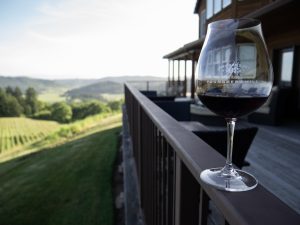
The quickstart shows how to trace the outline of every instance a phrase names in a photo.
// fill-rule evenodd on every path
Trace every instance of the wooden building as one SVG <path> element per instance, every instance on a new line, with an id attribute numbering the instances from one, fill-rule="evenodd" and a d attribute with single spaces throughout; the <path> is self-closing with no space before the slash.
<path id="1" fill-rule="evenodd" d="M 199 35 L 197 40 L 186 44 L 182 47 L 164 56 L 164 58 L 169 60 L 169 69 L 172 62 L 173 64 L 173 77 L 169 74 L 169 85 L 176 83 L 174 76 L 174 61 L 180 65 L 180 61 L 192 60 L 191 97 L 194 98 L 195 86 L 195 68 L 205 37 L 207 25 L 211 22 L 218 20 L 232 18 L 253 18 L 261 20 L 263 32 L 272 62 L 274 70 L 274 86 L 288 88 L 290 94 L 283 100 L 289 104 L 285 105 L 278 105 L 278 107 L 284 107 L 288 110 L 286 116 L 300 117 L 300 0 L 197 0 L 194 11 L 199 17 Z M 183 83 L 187 84 L 186 75 Z"/>

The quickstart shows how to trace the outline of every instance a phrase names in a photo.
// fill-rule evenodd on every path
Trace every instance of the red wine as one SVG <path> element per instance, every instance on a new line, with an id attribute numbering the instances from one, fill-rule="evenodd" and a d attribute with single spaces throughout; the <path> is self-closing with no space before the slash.
<path id="1" fill-rule="evenodd" d="M 243 116 L 259 108 L 266 101 L 268 97 L 264 96 L 260 97 L 260 96 L 251 97 L 253 96 L 238 96 L 232 97 L 232 96 L 210 95 L 198 95 L 199 98 L 206 107 L 215 113 L 223 117 L 228 118 L 235 118 Z"/>

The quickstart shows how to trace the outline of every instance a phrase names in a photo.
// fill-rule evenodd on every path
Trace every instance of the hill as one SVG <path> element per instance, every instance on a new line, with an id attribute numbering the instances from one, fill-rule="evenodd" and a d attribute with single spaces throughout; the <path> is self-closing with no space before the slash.
<path id="1" fill-rule="evenodd" d="M 96 79 L 53 79 L 55 80 L 40 79 L 23 76 L 14 77 L 4 76 L 0 76 L 0 87 L 5 87 L 9 86 L 14 87 L 18 86 L 23 91 L 29 87 L 34 87 L 38 92 L 42 92 L 47 91 L 54 88 L 62 88 L 68 90 L 90 85 L 100 82 L 113 82 L 117 83 L 132 82 L 159 81 L 163 81 L 166 79 L 152 76 L 127 76 L 107 77 Z"/>
<path id="2" fill-rule="evenodd" d="M 98 79 L 70 79 L 54 80 L 40 79 L 22 76 L 16 77 L 0 76 L 0 87 L 4 88 L 8 86 L 14 87 L 18 86 L 23 92 L 29 87 L 34 87 L 38 92 L 39 93 L 43 93 L 51 91 L 51 92 L 55 91 L 68 90 L 84 86 L 89 85 L 98 81 Z"/>
<path id="3" fill-rule="evenodd" d="M 117 77 L 105 77 L 98 80 L 97 79 L 97 83 L 70 90 L 65 92 L 65 96 L 72 99 L 81 98 L 79 99 L 86 98 L 93 98 L 102 99 L 105 94 L 123 94 L 123 85 L 125 82 L 129 82 L 133 84 L 139 89 L 147 89 L 147 81 L 149 81 L 149 88 L 156 90 L 165 90 L 165 80 L 166 79 L 152 76 L 143 76 L 145 77 L 137 76 L 119 76 Z"/>
<path id="4" fill-rule="evenodd" d="M 27 77 L 14 77 L 0 76 L 0 87 L 4 88 L 8 86 L 14 87 L 19 86 L 23 92 L 29 87 L 34 87 L 39 94 L 39 99 L 43 101 L 49 102 L 64 101 L 66 97 L 72 99 L 80 99 L 93 98 L 100 99 L 104 101 L 108 98 L 104 96 L 106 95 L 112 96 L 112 98 L 119 97 L 123 94 L 123 85 L 125 82 L 129 82 L 135 85 L 139 89 L 144 89 L 144 90 L 148 87 L 151 89 L 157 90 L 161 92 L 165 90 L 165 80 L 167 79 L 153 76 L 126 76 L 106 77 L 98 79 L 60 79 L 53 80 L 39 79 Z M 149 86 L 147 86 L 147 81 L 149 81 Z"/>
<path id="5" fill-rule="evenodd" d="M 0 87 L 4 88 L 8 86 L 14 87 L 18 86 L 23 92 L 29 87 L 34 87 L 39 93 L 50 89 L 62 87 L 57 83 L 54 81 L 50 80 L 38 79 L 26 77 L 12 77 L 0 76 Z"/>
<path id="6" fill-rule="evenodd" d="M 66 92 L 65 95 L 66 96 L 72 99 L 81 98 L 101 98 L 101 95 L 106 93 L 115 94 L 122 94 L 123 92 L 123 85 L 120 83 L 118 83 L 110 81 L 102 81 L 104 82 L 100 82 L 79 88 L 74 89 Z"/>
<path id="7" fill-rule="evenodd" d="M 102 82 L 106 81 L 110 81 L 119 83 L 132 82 L 143 82 L 145 83 L 147 81 L 153 82 L 154 81 L 164 81 L 167 79 L 165 78 L 158 77 L 152 76 L 118 76 L 116 77 L 105 77 L 98 80 L 98 81 Z"/>
<path id="8" fill-rule="evenodd" d="M 53 82 L 59 86 L 63 86 L 65 88 L 69 90 L 72 89 L 78 88 L 84 86 L 86 86 L 92 84 L 99 81 L 97 80 L 99 79 L 63 79 L 61 80 L 53 80 Z"/>

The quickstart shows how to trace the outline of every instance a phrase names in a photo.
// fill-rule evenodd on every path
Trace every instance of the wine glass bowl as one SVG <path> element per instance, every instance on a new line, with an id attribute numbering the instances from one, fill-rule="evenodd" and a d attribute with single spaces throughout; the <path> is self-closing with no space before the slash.
<path id="1" fill-rule="evenodd" d="M 236 119 L 249 113 L 259 108 L 267 99 L 271 92 L 273 80 L 273 72 L 268 53 L 262 33 L 260 21 L 252 19 L 230 19 L 213 22 L 208 25 L 208 31 L 198 60 L 196 90 L 198 96 L 201 102 L 210 110 L 226 119 L 228 132 L 226 165 L 222 168 L 216 168 L 204 170 L 200 176 L 203 181 L 219 189 L 229 191 L 244 191 L 253 189 L 257 184 L 257 180 L 251 175 L 243 171 L 234 169 L 232 163 L 232 152 L 234 128 Z"/>

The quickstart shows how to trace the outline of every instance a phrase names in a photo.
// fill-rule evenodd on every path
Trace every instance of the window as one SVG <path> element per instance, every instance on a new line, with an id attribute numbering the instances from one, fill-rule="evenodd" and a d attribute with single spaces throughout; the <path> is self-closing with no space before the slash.
<path id="1" fill-rule="evenodd" d="M 226 63 L 224 64 L 230 63 L 231 51 L 231 50 L 230 46 L 226 47 L 223 47 L 222 52 L 222 63 Z"/>
<path id="2" fill-rule="evenodd" d="M 205 36 L 206 32 L 206 12 L 207 11 L 203 10 L 200 15 L 200 25 L 199 36 L 200 38 Z"/>
<path id="3" fill-rule="evenodd" d="M 207 15 L 206 13 L 206 17 L 208 20 L 211 16 L 212 18 L 213 12 L 213 0 L 206 0 L 206 11 Z"/>
<path id="4" fill-rule="evenodd" d="M 292 82 L 293 64 L 294 53 L 293 49 L 289 48 L 291 49 L 283 49 L 281 53 L 281 61 L 280 78 L 281 82 L 287 83 L 291 83 Z"/>
<path id="5" fill-rule="evenodd" d="M 224 8 L 231 4 L 231 0 L 223 0 L 223 4 L 222 7 Z"/>
<path id="6" fill-rule="evenodd" d="M 221 50 L 220 48 L 215 50 L 214 51 L 214 56 L 213 54 L 214 58 L 213 62 L 214 64 L 214 75 L 219 75 L 220 73 L 221 57 Z"/>
<path id="7" fill-rule="evenodd" d="M 248 43 L 244 43 L 246 44 L 240 44 L 238 47 L 238 58 L 237 58 L 242 66 L 241 68 L 241 72 L 244 78 L 252 78 L 256 76 L 256 48 L 254 44 Z"/>
<path id="8" fill-rule="evenodd" d="M 214 14 L 215 14 L 221 11 L 222 7 L 222 0 L 214 0 L 214 8 L 213 6 L 214 10 Z"/>
<path id="9" fill-rule="evenodd" d="M 206 66 L 207 65 L 206 69 L 206 73 L 208 76 L 209 77 L 213 75 L 214 73 L 213 57 L 213 51 L 210 51 L 208 54 L 207 62 Z"/>
<path id="10" fill-rule="evenodd" d="M 223 9 L 231 4 L 232 0 L 206 0 L 206 19 L 208 19 L 212 17 L 213 15 L 218 13 Z"/>

